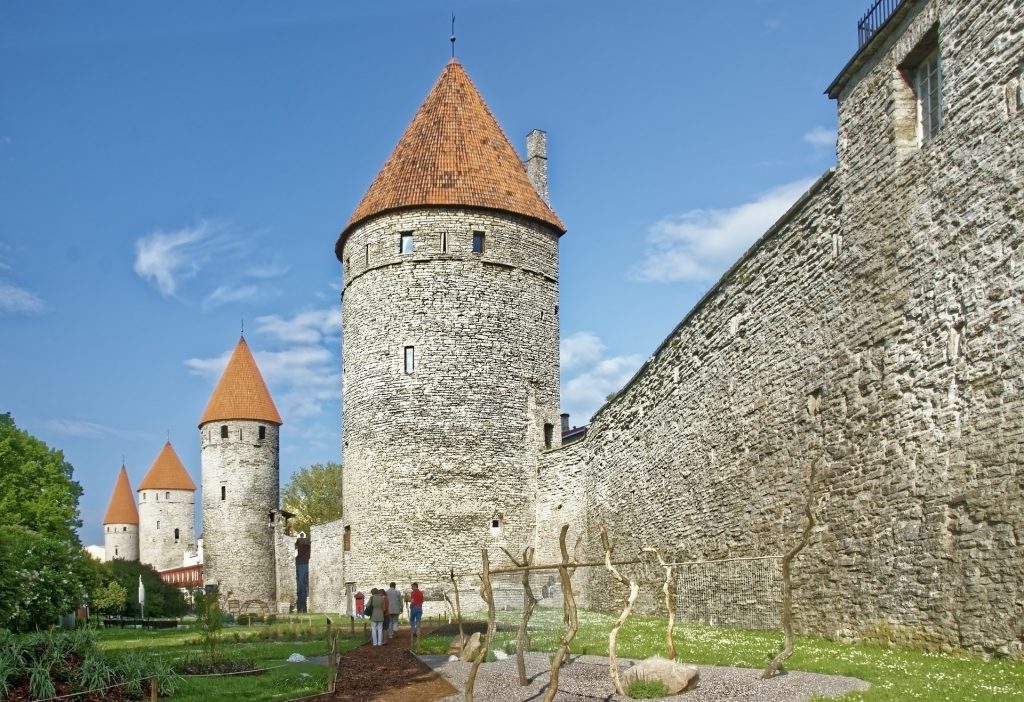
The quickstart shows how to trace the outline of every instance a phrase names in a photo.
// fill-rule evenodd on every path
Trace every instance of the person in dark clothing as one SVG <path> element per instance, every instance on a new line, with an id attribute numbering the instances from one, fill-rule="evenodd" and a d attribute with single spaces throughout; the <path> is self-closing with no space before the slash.
<path id="1" fill-rule="evenodd" d="M 298 612 L 307 612 L 307 606 L 309 575 L 309 563 L 311 547 L 310 541 L 306 536 L 304 532 L 300 532 L 295 544 L 295 560 L 297 592 L 296 597 L 296 608 Z"/>

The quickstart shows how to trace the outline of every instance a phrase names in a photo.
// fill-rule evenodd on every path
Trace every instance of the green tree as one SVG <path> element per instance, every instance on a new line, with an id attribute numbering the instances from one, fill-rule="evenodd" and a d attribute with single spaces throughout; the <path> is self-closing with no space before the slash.
<path id="1" fill-rule="evenodd" d="M 146 594 L 145 607 L 146 617 L 176 617 L 187 613 L 188 606 L 180 590 L 164 582 L 155 569 L 148 565 L 133 561 L 115 559 L 102 564 L 101 580 L 106 584 L 116 582 L 126 591 L 127 597 L 124 613 L 129 616 L 140 616 L 141 610 L 138 600 L 138 581 L 141 575 Z M 94 600 L 98 593 L 94 591 L 92 596 Z"/>
<path id="2" fill-rule="evenodd" d="M 324 464 L 316 464 L 301 468 L 293 474 L 283 491 L 282 501 L 284 509 L 295 514 L 292 524 L 295 531 L 303 531 L 308 534 L 311 526 L 335 520 L 342 516 L 342 464 L 331 462 Z"/>
<path id="3" fill-rule="evenodd" d="M 97 588 L 93 593 L 91 602 L 94 609 L 104 614 L 113 615 L 119 615 L 124 612 L 128 601 L 128 593 L 124 586 L 119 582 L 115 580 L 111 581 Z"/>
<path id="4" fill-rule="evenodd" d="M 95 586 L 98 575 L 98 565 L 77 544 L 66 539 L 41 534 L 21 526 L 0 526 L 0 627 L 19 632 L 48 627 L 56 622 L 59 616 L 72 611 L 84 602 L 85 595 Z"/>
<path id="5" fill-rule="evenodd" d="M 0 414 L 0 513 L 7 524 L 20 525 L 41 534 L 79 544 L 75 529 L 82 525 L 77 504 L 83 490 L 78 483 L 72 480 L 73 468 L 65 459 L 61 451 L 51 449 L 43 442 L 17 427 L 10 413 Z"/>

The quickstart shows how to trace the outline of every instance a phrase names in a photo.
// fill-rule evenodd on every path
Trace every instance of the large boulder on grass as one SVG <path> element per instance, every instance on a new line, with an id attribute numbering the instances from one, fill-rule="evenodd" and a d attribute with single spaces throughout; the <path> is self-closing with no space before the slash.
<path id="1" fill-rule="evenodd" d="M 481 647 L 480 640 L 481 636 L 479 632 L 473 633 L 462 649 L 460 656 L 460 661 L 472 661 L 478 653 Z"/>
<path id="2" fill-rule="evenodd" d="M 650 681 L 659 681 L 665 686 L 667 695 L 676 695 L 696 683 L 698 672 L 696 668 L 671 661 L 661 657 L 656 656 L 644 660 L 625 671 L 621 678 L 624 687 L 628 689 L 631 684 L 637 680 Z"/>

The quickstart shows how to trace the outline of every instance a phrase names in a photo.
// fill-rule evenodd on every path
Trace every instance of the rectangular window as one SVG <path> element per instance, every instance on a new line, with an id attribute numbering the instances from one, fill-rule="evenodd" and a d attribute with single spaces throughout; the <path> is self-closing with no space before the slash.
<path id="1" fill-rule="evenodd" d="M 258 430 L 258 436 L 260 440 L 264 440 L 266 437 L 266 427 L 261 425 Z"/>
<path id="2" fill-rule="evenodd" d="M 370 256 L 370 245 L 366 243 L 365 248 L 365 264 L 369 266 Z"/>
<path id="3" fill-rule="evenodd" d="M 221 501 L 224 501 L 226 498 L 226 486 L 222 485 L 221 487 L 220 496 Z"/>
<path id="4" fill-rule="evenodd" d="M 553 437 L 554 425 L 550 423 L 544 423 L 544 442 L 545 448 L 549 449 L 552 448 L 553 441 Z"/>
<path id="5" fill-rule="evenodd" d="M 481 254 L 484 252 L 484 232 L 480 231 L 473 231 L 472 248 L 472 253 Z"/>
<path id="6" fill-rule="evenodd" d="M 222 425 L 221 428 L 221 438 L 224 439 L 228 438 L 228 426 L 226 425 Z"/>
<path id="7" fill-rule="evenodd" d="M 414 243 L 413 232 L 409 231 L 400 233 L 400 254 L 409 254 L 413 253 L 414 247 Z"/>
<path id="8" fill-rule="evenodd" d="M 413 346 L 406 346 L 404 349 L 404 372 L 407 374 L 412 374 L 415 369 L 415 351 Z"/>
<path id="9" fill-rule="evenodd" d="M 448 241 L 447 232 L 442 232 L 440 235 L 440 252 L 447 252 L 448 245 Z"/>
<path id="10" fill-rule="evenodd" d="M 929 143 L 942 126 L 942 104 L 941 97 L 942 77 L 937 46 L 917 67 L 914 72 L 914 87 L 918 105 L 919 132 L 921 143 Z"/>

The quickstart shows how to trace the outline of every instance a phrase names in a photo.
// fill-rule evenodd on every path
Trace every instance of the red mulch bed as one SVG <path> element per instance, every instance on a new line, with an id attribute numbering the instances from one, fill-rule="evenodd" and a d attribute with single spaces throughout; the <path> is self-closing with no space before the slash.
<path id="1" fill-rule="evenodd" d="M 337 692 L 304 699 L 310 702 L 432 702 L 458 692 L 455 688 L 412 654 L 410 650 L 410 633 L 408 629 L 400 629 L 397 636 L 384 645 L 375 648 L 367 643 L 341 656 L 338 677 Z"/>

